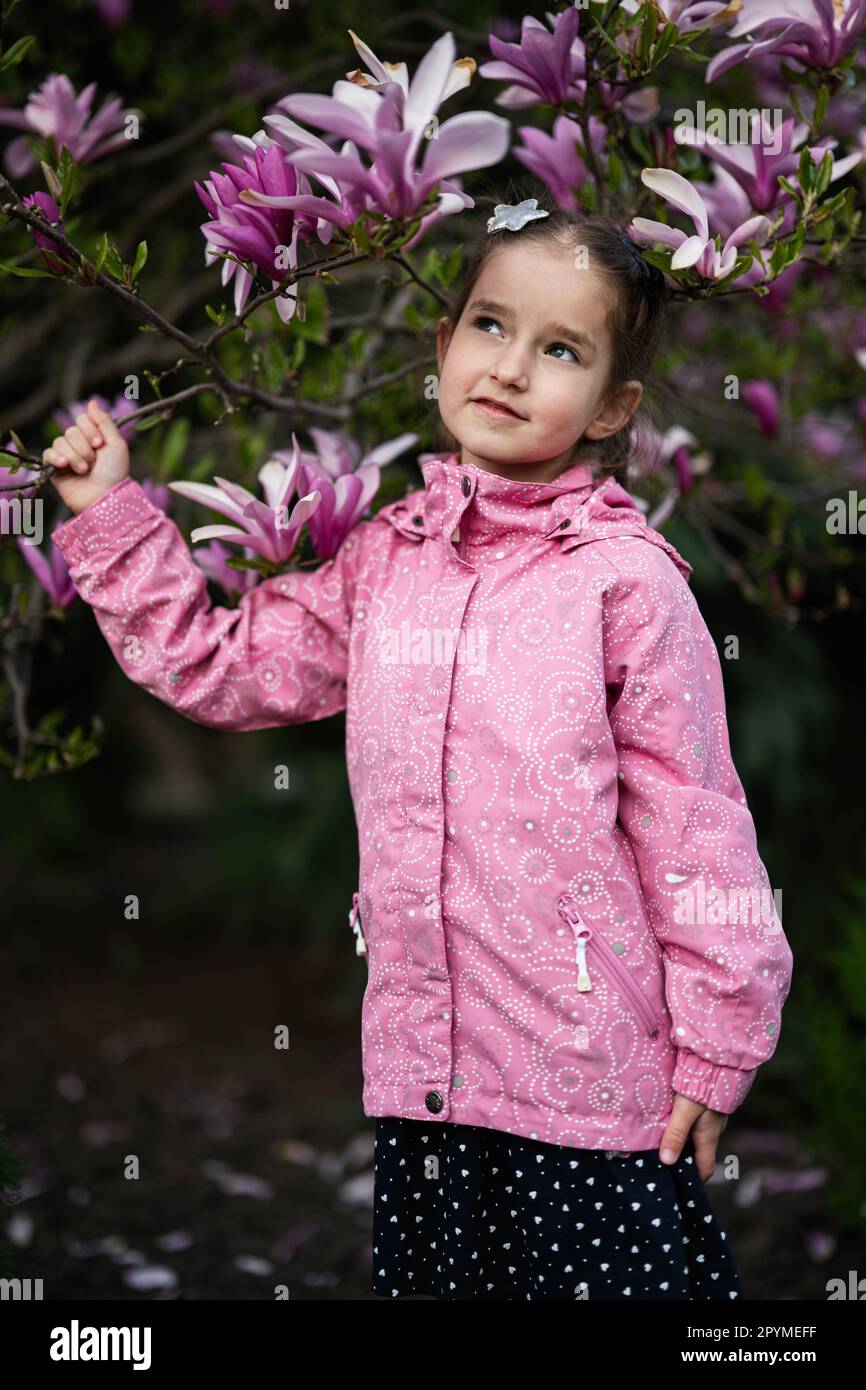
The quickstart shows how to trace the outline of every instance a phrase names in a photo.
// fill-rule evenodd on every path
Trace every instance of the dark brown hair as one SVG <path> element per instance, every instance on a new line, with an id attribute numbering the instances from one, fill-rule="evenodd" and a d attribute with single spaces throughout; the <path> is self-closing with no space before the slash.
<path id="1" fill-rule="evenodd" d="M 504 245 L 523 243 L 557 245 L 569 250 L 584 246 L 589 264 L 612 289 L 612 308 L 607 319 L 612 345 L 612 362 L 603 404 L 611 404 L 623 382 L 634 379 L 645 384 L 641 402 L 623 427 L 602 439 L 581 439 L 575 443 L 574 456 L 591 460 L 597 475 L 623 473 L 634 454 L 640 453 L 646 425 L 659 433 L 663 427 L 654 394 L 665 392 L 650 370 L 664 333 L 667 286 L 662 272 L 649 264 L 615 219 L 605 214 L 563 210 L 536 192 L 539 207 L 548 211 L 548 216 L 530 221 L 518 231 L 502 230 L 489 233 L 485 230 L 471 249 L 445 314 L 452 331 L 457 325 L 484 265 Z M 436 448 L 459 452 L 459 445 L 438 417 Z M 479 204 L 495 203 L 496 199 L 478 198 Z M 527 196 L 524 192 L 515 201 Z"/>

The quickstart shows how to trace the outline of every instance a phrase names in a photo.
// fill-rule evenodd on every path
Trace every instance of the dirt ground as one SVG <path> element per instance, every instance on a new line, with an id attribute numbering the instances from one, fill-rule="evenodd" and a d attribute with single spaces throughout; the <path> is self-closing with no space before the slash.
<path id="1" fill-rule="evenodd" d="M 72 940 L 44 966 L 0 957 L 0 997 L 5 1042 L 0 1108 L 10 1142 L 30 1167 L 19 1199 L 0 1210 L 4 1240 L 12 1255 L 11 1275 L 43 1279 L 44 1299 L 273 1299 L 275 1286 L 284 1286 L 291 1299 L 380 1301 L 370 1292 L 373 1128 L 361 1105 L 359 1009 L 364 980 L 358 978 L 358 1010 L 333 1006 L 335 961 L 304 959 L 284 945 L 159 952 L 159 961 L 126 978 L 98 962 L 82 963 Z M 824 1202 L 825 1178 L 793 1140 L 731 1119 L 718 1152 L 740 1155 L 740 1181 L 714 1177 L 709 1187 L 751 1299 L 826 1299 L 826 1278 L 858 1265 L 858 1253 L 839 1237 Z M 289 1048 L 274 1048 L 274 1029 L 288 1027 Z"/>

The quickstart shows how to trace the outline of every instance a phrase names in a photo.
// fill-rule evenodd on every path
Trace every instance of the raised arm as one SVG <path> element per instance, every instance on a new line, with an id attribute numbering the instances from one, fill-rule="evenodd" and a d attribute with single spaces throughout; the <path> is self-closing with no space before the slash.
<path id="1" fill-rule="evenodd" d="M 348 639 L 354 595 L 359 528 L 350 534 L 334 558 L 314 571 L 292 572 L 265 581 L 243 595 L 236 609 L 211 606 L 204 577 L 176 526 L 132 478 L 126 477 L 92 504 L 54 530 L 53 538 L 65 557 L 78 593 L 93 609 L 99 625 L 125 675 L 196 724 L 235 730 L 252 730 L 317 720 L 345 709 Z"/>
<path id="2" fill-rule="evenodd" d="M 642 542 L 625 540 L 606 549 L 615 576 L 605 602 L 605 658 L 611 726 L 619 758 L 619 821 L 631 844 L 652 926 L 665 957 L 666 997 L 673 1022 L 672 1041 L 678 1050 L 673 1082 L 674 1091 L 715 1110 L 731 1113 L 743 1102 L 759 1066 L 773 1055 L 779 1036 L 781 1009 L 790 988 L 793 958 L 773 901 L 768 875 L 757 848 L 755 827 L 730 752 L 722 675 L 717 650 L 686 580 L 663 552 Z"/>

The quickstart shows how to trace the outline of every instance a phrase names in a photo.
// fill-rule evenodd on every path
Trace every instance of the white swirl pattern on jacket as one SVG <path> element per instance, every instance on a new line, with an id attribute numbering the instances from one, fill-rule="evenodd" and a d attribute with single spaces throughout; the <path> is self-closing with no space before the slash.
<path id="1" fill-rule="evenodd" d="M 741 1105 L 760 1065 L 774 1053 L 794 964 L 756 845 L 755 829 L 729 749 L 720 658 L 688 584 L 691 568 L 611 478 L 594 485 L 589 464 L 578 463 L 550 484 L 519 483 L 460 464 L 454 454 L 423 463 L 424 486 L 356 527 L 333 559 L 314 571 L 295 571 L 261 583 L 230 610 L 211 606 L 204 579 L 175 525 L 129 477 L 54 533 L 80 594 L 90 605 L 121 667 L 131 679 L 193 721 L 223 729 L 250 730 L 321 719 L 345 709 L 347 767 L 358 827 L 361 869 L 358 899 L 368 972 L 361 1016 L 365 1114 L 475 1124 L 570 1147 L 633 1150 L 658 1146 L 676 1091 L 724 1113 Z M 435 663 L 431 635 L 477 638 Z M 589 933 L 581 967 L 575 914 Z M 697 921 L 683 920 L 684 893 L 698 906 Z"/>

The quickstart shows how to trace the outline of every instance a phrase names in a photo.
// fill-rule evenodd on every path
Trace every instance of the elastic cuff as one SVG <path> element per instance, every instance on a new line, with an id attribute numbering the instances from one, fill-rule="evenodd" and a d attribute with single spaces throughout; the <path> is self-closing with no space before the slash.
<path id="1" fill-rule="evenodd" d="M 51 539 L 59 548 L 70 568 L 107 544 L 116 549 L 118 541 L 132 534 L 141 523 L 165 514 L 150 501 L 142 486 L 128 475 L 115 484 L 97 500 L 64 522 L 52 532 Z"/>
<path id="2" fill-rule="evenodd" d="M 751 1087 L 758 1069 L 743 1070 L 712 1063 L 698 1056 L 687 1048 L 681 1047 L 677 1049 L 677 1056 L 672 1081 L 673 1091 L 719 1112 L 731 1113 L 741 1105 Z"/>

